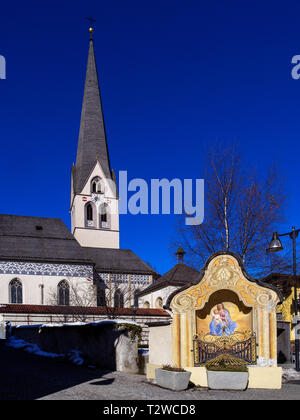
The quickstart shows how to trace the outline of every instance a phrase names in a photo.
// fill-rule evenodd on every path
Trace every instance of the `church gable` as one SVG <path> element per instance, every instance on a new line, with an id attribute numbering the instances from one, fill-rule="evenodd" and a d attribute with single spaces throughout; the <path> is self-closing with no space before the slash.
<path id="1" fill-rule="evenodd" d="M 96 193 L 100 193 L 107 197 L 116 198 L 117 195 L 115 182 L 110 178 L 106 178 L 105 174 L 98 159 L 96 160 L 86 181 L 81 192 L 80 193 L 84 195 L 91 195 Z"/>

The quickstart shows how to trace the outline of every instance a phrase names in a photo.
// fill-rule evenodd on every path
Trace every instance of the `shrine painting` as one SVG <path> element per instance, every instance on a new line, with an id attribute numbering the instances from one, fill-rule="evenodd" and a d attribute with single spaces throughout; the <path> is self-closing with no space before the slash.
<path id="1" fill-rule="evenodd" d="M 224 334 L 228 336 L 232 335 L 237 327 L 237 323 L 231 319 L 230 313 L 225 307 L 223 303 L 216 305 L 211 312 L 211 317 L 212 319 L 209 325 L 210 334 L 216 336 L 221 336 Z"/>
<path id="2" fill-rule="evenodd" d="M 251 314 L 251 308 L 245 307 L 231 292 L 223 293 L 224 300 L 220 300 L 220 295 L 218 292 L 219 297 L 215 299 L 211 299 L 202 310 L 197 311 L 197 332 L 202 338 L 206 337 L 205 342 L 210 337 L 213 341 L 218 337 L 226 336 L 227 337 L 240 336 L 241 339 L 244 332 L 248 332 L 249 334 L 252 329 Z"/>

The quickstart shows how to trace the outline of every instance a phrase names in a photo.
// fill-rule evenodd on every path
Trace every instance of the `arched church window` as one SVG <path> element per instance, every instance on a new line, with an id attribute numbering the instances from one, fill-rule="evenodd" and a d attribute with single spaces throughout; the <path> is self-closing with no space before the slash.
<path id="1" fill-rule="evenodd" d="M 138 296 L 137 296 L 140 291 L 140 289 L 136 289 L 134 292 L 134 306 L 138 308 L 139 305 L 138 304 L 139 299 Z"/>
<path id="2" fill-rule="evenodd" d="M 162 308 L 163 306 L 163 299 L 160 297 L 159 296 L 156 300 L 156 305 L 155 303 L 156 308 Z"/>
<path id="3" fill-rule="evenodd" d="M 94 204 L 95 203 L 89 202 L 85 204 L 85 226 L 88 227 L 96 227 L 96 208 Z"/>
<path id="4" fill-rule="evenodd" d="M 94 193 L 103 193 L 103 187 L 102 182 L 100 177 L 95 177 L 97 178 L 93 178 L 93 180 L 91 182 L 91 192 Z"/>
<path id="5" fill-rule="evenodd" d="M 99 219 L 99 224 L 100 228 L 106 228 L 106 229 L 110 228 L 110 217 L 109 206 L 105 203 L 101 205 L 99 211 L 100 212 Z"/>
<path id="6" fill-rule="evenodd" d="M 87 207 L 87 219 L 88 221 L 92 221 L 93 219 L 93 210 L 91 204 L 88 204 Z"/>
<path id="7" fill-rule="evenodd" d="M 68 282 L 66 280 L 62 280 L 58 285 L 58 294 L 57 292 L 58 300 L 58 305 L 69 306 L 70 304 L 70 290 Z"/>
<path id="8" fill-rule="evenodd" d="M 143 308 L 150 308 L 150 303 L 147 301 L 145 301 L 143 305 Z"/>
<path id="9" fill-rule="evenodd" d="M 119 308 L 123 308 L 124 306 L 124 296 L 122 292 L 119 289 L 115 291 L 114 298 L 114 307 Z"/>
<path id="10" fill-rule="evenodd" d="M 22 285 L 21 281 L 17 279 L 13 279 L 10 283 L 9 285 L 10 299 L 10 303 L 21 303 L 23 302 L 22 291 Z"/>
<path id="11" fill-rule="evenodd" d="M 103 287 L 99 286 L 97 286 L 97 306 L 102 307 L 106 306 L 106 300 L 105 291 Z"/>

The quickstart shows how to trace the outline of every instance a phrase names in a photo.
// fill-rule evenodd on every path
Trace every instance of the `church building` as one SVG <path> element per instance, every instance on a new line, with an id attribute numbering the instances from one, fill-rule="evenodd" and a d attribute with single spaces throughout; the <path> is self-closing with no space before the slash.
<path id="1" fill-rule="evenodd" d="M 61 219 L 10 215 L 4 214 L 0 215 L 0 304 L 61 305 L 132 307 L 136 302 L 136 293 L 149 286 L 157 276 L 153 269 L 130 250 L 120 249 L 119 230 L 118 192 L 115 175 L 110 164 L 94 49 L 93 32 L 91 27 L 90 34 L 88 58 L 78 142 L 76 163 L 71 170 L 71 195 L 70 200 L 71 232 Z"/>

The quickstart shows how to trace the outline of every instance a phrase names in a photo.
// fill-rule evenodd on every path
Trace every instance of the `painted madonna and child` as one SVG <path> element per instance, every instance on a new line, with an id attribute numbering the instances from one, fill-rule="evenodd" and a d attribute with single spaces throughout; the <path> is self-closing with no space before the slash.
<path id="1" fill-rule="evenodd" d="M 236 339 L 248 336 L 251 332 L 252 328 L 251 315 L 251 308 L 247 308 L 236 299 L 226 299 L 223 301 L 215 302 L 211 307 L 207 307 L 197 313 L 198 334 L 203 338 L 205 337 L 205 341 L 209 340 L 209 336 L 214 342 L 217 337 L 231 337 L 236 336 Z M 227 298 L 230 298 L 227 292 Z"/>
<path id="2" fill-rule="evenodd" d="M 211 315 L 212 319 L 209 325 L 210 334 L 214 336 L 222 336 L 223 334 L 227 336 L 233 335 L 238 324 L 231 319 L 229 311 L 225 309 L 224 304 L 222 303 L 217 305 L 212 311 Z"/>

